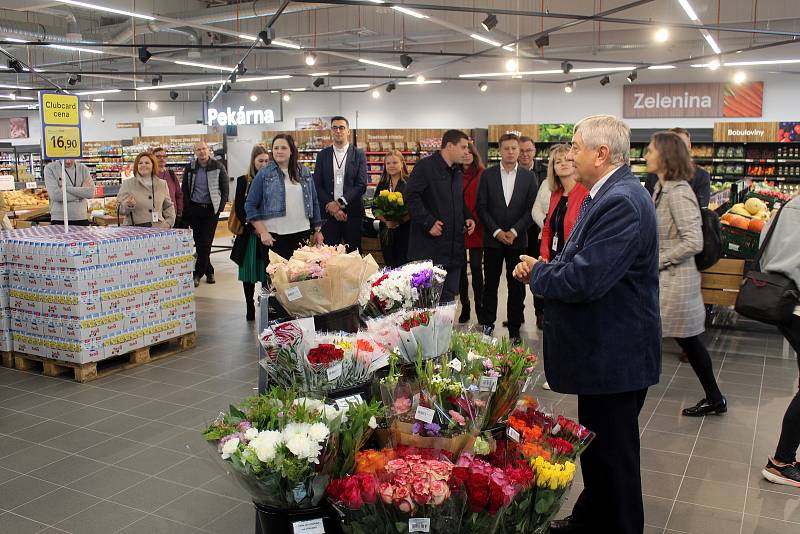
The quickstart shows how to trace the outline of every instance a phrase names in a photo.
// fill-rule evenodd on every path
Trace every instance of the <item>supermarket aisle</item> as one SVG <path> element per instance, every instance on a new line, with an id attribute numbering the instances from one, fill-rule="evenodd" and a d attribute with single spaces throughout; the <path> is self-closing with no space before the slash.
<path id="1" fill-rule="evenodd" d="M 0 532 L 18 534 L 42 532 L 209 533 L 252 533 L 254 516 L 246 494 L 226 478 L 198 430 L 227 405 L 252 392 L 255 381 L 255 328 L 244 321 L 244 309 L 233 265 L 216 254 L 218 284 L 198 288 L 198 348 L 188 352 L 86 385 L 0 368 Z M 651 390 L 642 415 L 643 471 L 647 533 L 800 533 L 800 490 L 763 482 L 758 472 L 774 446 L 782 414 L 797 385 L 797 363 L 782 354 L 782 339 L 774 333 L 714 329 L 709 333 L 711 354 L 732 410 L 726 416 L 697 421 L 679 417 L 680 408 L 698 400 L 701 390 L 689 367 L 677 361 L 677 347 L 667 343 L 661 384 Z M 571 398 L 541 390 L 541 400 L 574 417 L 577 403 Z M 531 340 L 534 326 L 527 324 L 522 335 Z"/>

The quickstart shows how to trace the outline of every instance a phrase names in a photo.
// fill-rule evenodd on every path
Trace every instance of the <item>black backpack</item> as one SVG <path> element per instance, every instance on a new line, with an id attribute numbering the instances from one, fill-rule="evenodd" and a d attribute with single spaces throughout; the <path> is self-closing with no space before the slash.
<path id="1" fill-rule="evenodd" d="M 695 260 L 698 270 L 702 271 L 712 266 L 719 261 L 722 254 L 722 246 L 720 232 L 720 219 L 716 212 L 707 208 L 700 208 L 703 238 L 703 248 L 701 252 L 695 255 Z"/>

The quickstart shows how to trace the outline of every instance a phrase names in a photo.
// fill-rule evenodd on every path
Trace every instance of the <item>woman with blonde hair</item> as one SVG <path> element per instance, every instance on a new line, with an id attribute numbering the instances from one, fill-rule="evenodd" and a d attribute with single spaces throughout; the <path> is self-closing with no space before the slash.
<path id="1" fill-rule="evenodd" d="M 121 224 L 131 226 L 148 226 L 163 228 L 171 228 L 174 224 L 176 215 L 175 208 L 171 200 L 167 183 L 156 175 L 158 167 L 157 159 L 150 153 L 144 152 L 136 156 L 133 167 L 134 176 L 122 182 L 117 198 L 118 212 L 125 217 Z"/>
<path id="2" fill-rule="evenodd" d="M 247 221 L 245 202 L 253 180 L 257 174 L 269 161 L 269 155 L 267 147 L 262 144 L 256 144 L 251 151 L 250 163 L 246 174 L 237 178 L 236 188 L 234 200 L 234 210 L 238 219 L 244 226 L 243 233 L 235 238 L 230 257 L 239 266 L 238 279 L 242 282 L 246 304 L 246 321 L 255 321 L 255 311 L 254 298 L 256 281 L 263 284 L 267 281 L 266 268 L 266 253 L 258 235 L 255 233 L 253 225 Z"/>
<path id="3" fill-rule="evenodd" d="M 410 219 L 407 215 L 403 221 L 388 221 L 382 215 L 375 218 L 380 221 L 381 247 L 385 265 L 389 267 L 396 267 L 408 263 L 408 248 Z M 395 192 L 404 194 L 407 179 L 409 174 L 403 153 L 395 149 L 387 152 L 384 158 L 384 169 L 375 191 L 376 196 L 380 195 L 382 191 Z"/>

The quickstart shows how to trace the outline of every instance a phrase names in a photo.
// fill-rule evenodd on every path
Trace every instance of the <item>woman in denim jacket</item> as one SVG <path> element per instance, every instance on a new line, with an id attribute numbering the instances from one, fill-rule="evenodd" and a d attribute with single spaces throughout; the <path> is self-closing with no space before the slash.
<path id="1" fill-rule="evenodd" d="M 308 168 L 298 163 L 299 154 L 292 136 L 287 134 L 279 134 L 272 139 L 272 161 L 258 172 L 250 188 L 245 205 L 247 222 L 252 224 L 262 243 L 277 254 L 287 259 L 308 240 L 311 228 L 313 228 L 313 243 L 322 244 L 321 219 L 316 191 L 312 177 Z"/>

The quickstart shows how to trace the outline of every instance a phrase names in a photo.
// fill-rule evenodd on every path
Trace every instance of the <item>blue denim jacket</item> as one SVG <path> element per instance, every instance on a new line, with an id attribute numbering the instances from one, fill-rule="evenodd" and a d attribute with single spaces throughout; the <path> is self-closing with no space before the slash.
<path id="1" fill-rule="evenodd" d="M 271 162 L 258 172 L 251 185 L 245 204 L 247 222 L 270 219 L 285 216 L 286 212 L 284 174 L 275 162 Z M 314 226 L 320 226 L 322 222 L 315 186 L 309 169 L 303 165 L 299 165 L 300 173 L 300 181 L 302 188 L 305 214 Z"/>

